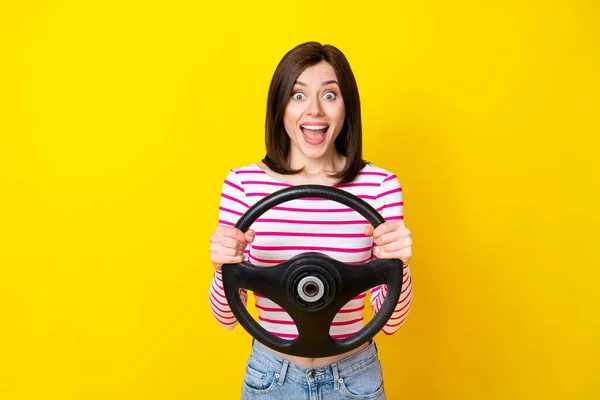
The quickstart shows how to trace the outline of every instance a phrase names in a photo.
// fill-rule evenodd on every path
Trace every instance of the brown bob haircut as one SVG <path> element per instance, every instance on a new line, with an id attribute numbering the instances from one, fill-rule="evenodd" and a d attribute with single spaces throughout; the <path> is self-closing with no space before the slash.
<path id="1" fill-rule="evenodd" d="M 305 69 L 322 61 L 329 63 L 333 68 L 339 81 L 341 94 L 345 105 L 345 120 L 341 131 L 335 141 L 335 147 L 338 153 L 344 155 L 347 159 L 344 169 L 331 176 L 339 179 L 337 184 L 344 184 L 352 181 L 367 163 L 362 157 L 362 132 L 360 102 L 357 84 L 354 75 L 346 58 L 342 52 L 334 46 L 321 44 L 317 42 L 309 42 L 298 45 L 288 52 L 278 64 L 271 81 L 268 94 L 265 130 L 266 156 L 262 161 L 273 171 L 285 175 L 298 173 L 302 170 L 292 170 L 287 162 L 290 149 L 290 139 L 285 130 L 283 121 L 286 107 L 291 97 L 294 85 L 297 79 Z"/>

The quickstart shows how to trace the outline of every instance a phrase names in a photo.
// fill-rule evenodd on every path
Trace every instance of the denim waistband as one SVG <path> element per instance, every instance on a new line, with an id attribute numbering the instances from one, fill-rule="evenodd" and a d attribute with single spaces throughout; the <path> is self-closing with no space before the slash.
<path id="1" fill-rule="evenodd" d="M 286 376 L 298 382 L 335 380 L 352 375 L 368 366 L 372 363 L 378 360 L 378 351 L 374 340 L 371 340 L 367 347 L 337 362 L 330 364 L 311 367 L 305 367 L 289 361 L 276 354 L 268 348 L 257 341 L 253 339 L 251 358 L 265 366 L 275 371 L 280 375 L 282 380 Z"/>

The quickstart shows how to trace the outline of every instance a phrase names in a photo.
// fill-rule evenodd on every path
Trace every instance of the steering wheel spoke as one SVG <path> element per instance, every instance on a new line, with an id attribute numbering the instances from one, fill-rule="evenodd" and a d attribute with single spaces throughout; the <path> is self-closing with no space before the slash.
<path id="1" fill-rule="evenodd" d="M 285 300 L 285 293 L 282 289 L 281 275 L 288 267 L 290 263 L 286 262 L 273 267 L 264 267 L 258 266 L 245 262 L 238 264 L 234 264 L 235 268 L 223 267 L 223 279 L 232 282 L 232 290 L 236 291 L 239 289 L 246 289 L 266 297 L 279 304 Z"/>
<path id="2" fill-rule="evenodd" d="M 343 302 L 347 301 L 385 282 L 383 281 L 384 275 L 378 273 L 377 268 L 378 265 L 386 265 L 378 260 L 374 260 L 363 264 L 354 265 L 336 261 L 336 266 L 341 276 L 343 276 L 342 287 L 341 291 L 349 297 L 339 300 Z"/>

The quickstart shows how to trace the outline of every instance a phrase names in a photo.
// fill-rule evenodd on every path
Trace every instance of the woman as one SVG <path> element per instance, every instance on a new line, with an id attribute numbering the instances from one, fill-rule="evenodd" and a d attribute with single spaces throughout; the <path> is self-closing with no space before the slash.
<path id="1" fill-rule="evenodd" d="M 382 331 L 387 334 L 395 333 L 404 322 L 412 300 L 409 263 L 412 243 L 411 234 L 403 222 L 402 190 L 396 175 L 362 160 L 362 137 L 359 94 L 355 79 L 345 56 L 336 47 L 310 42 L 299 45 L 287 53 L 276 68 L 268 93 L 266 128 L 266 156 L 261 162 L 231 170 L 224 181 L 219 213 L 219 225 L 210 240 L 210 256 L 215 272 L 209 295 L 211 309 L 216 319 L 228 330 L 238 324 L 227 303 L 223 290 L 220 270 L 222 265 L 247 261 L 260 266 L 273 266 L 302 252 L 317 251 L 347 263 L 365 263 L 373 257 L 401 259 L 404 263 L 404 280 L 402 293 L 395 311 Z M 374 340 L 344 354 L 322 358 L 304 358 L 280 353 L 254 341 L 244 377 L 242 399 L 385 399 L 381 366 Z M 245 234 L 233 226 L 247 209 L 269 194 L 286 187 L 300 184 L 315 184 L 333 186 L 349 192 L 369 202 L 387 221 L 375 229 L 357 212 L 332 201 L 323 199 L 297 199 L 273 208 L 256 221 Z M 284 339 L 294 339 L 298 333 L 293 321 L 285 311 L 267 298 L 255 293 L 260 325 L 270 332 Z M 362 315 L 365 297 L 363 293 L 345 305 L 333 320 L 330 333 L 333 338 L 349 337 L 365 326 Z M 375 314 L 379 309 L 387 292 L 385 285 L 371 289 L 370 303 Z M 240 292 L 245 305 L 247 293 Z"/>

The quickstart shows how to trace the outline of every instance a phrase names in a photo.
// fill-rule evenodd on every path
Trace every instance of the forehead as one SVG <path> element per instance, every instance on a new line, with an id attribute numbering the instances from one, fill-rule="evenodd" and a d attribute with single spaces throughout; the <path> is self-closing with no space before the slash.
<path id="1" fill-rule="evenodd" d="M 335 72 L 332 66 L 328 62 L 322 61 L 318 63 L 305 69 L 299 76 L 297 80 L 308 84 L 320 84 L 324 81 L 334 80 L 338 80 Z"/>

